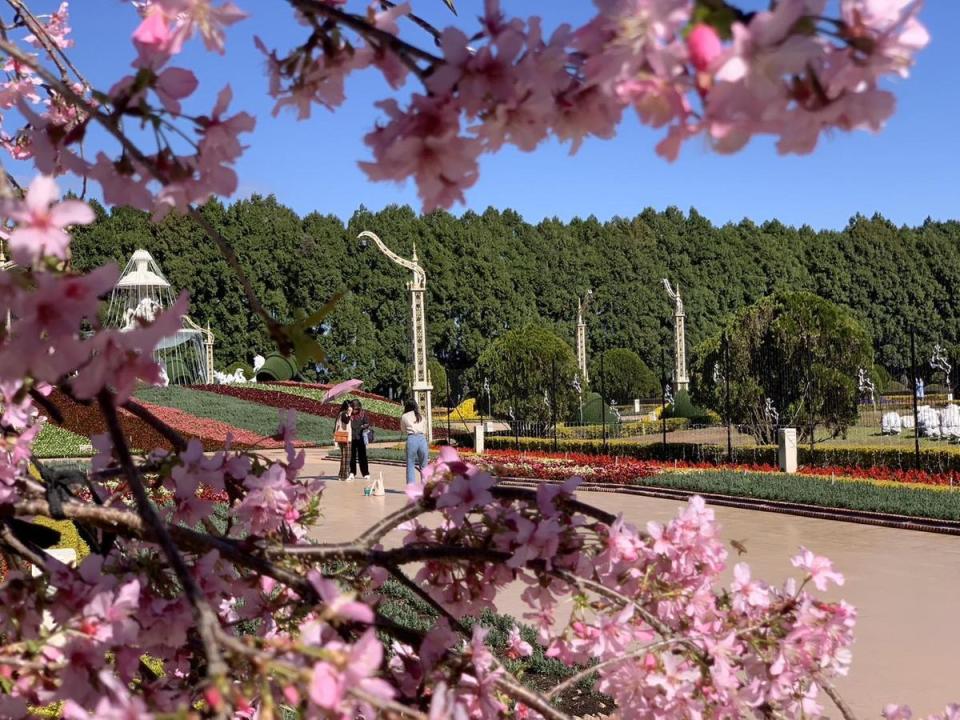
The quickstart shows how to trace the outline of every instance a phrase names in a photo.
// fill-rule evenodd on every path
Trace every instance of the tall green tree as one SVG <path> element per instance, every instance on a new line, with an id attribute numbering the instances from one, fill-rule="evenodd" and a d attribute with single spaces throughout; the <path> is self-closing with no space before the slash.
<path id="1" fill-rule="evenodd" d="M 727 387 L 729 383 L 729 419 L 744 426 L 758 442 L 773 443 L 778 426 L 796 427 L 801 441 L 810 441 L 817 437 L 817 427 L 824 428 L 829 436 L 841 434 L 856 421 L 858 408 L 858 370 L 873 368 L 873 354 L 869 335 L 849 310 L 810 293 L 784 291 L 762 299 L 738 312 L 718 334 L 704 342 L 698 350 L 694 374 L 695 399 L 722 414 L 727 414 Z"/>
<path id="2" fill-rule="evenodd" d="M 492 343 L 480 357 L 476 376 L 489 379 L 494 414 L 505 418 L 512 411 L 516 419 L 525 422 L 548 423 L 555 415 L 557 419 L 569 417 L 576 402 L 572 384 L 577 369 L 575 356 L 569 344 L 549 330 L 537 325 L 528 325 L 508 332 Z"/>
<path id="3" fill-rule="evenodd" d="M 601 392 L 605 399 L 622 404 L 631 402 L 634 398 L 648 398 L 658 394 L 661 389 L 657 377 L 643 361 L 637 353 L 625 348 L 616 348 L 603 352 L 601 356 L 594 359 L 591 368 L 591 384 L 594 389 Z"/>

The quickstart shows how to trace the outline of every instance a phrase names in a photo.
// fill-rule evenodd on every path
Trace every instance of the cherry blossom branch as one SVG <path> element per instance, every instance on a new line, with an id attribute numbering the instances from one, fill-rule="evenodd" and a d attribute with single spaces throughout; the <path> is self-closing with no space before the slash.
<path id="1" fill-rule="evenodd" d="M 566 571 L 543 568 L 543 571 L 576 587 L 589 590 L 602 597 L 621 603 L 625 607 L 631 605 L 646 623 L 665 639 L 672 639 L 681 644 L 686 645 L 700 663 L 704 664 L 709 661 L 701 649 L 691 639 L 678 637 L 673 631 L 638 602 L 624 595 L 601 584 L 585 578 L 581 578 Z"/>
<path id="2" fill-rule="evenodd" d="M 63 81 L 67 81 L 69 75 L 67 68 L 72 71 L 79 81 L 87 88 L 91 87 L 89 83 L 72 62 L 69 57 L 50 37 L 46 29 L 22 0 L 6 0 L 8 4 L 21 16 L 30 32 L 41 42 L 50 58 L 57 66 L 61 73 Z"/>
<path id="3" fill-rule="evenodd" d="M 348 13 L 320 0 L 287 0 L 291 5 L 306 15 L 322 15 L 351 28 L 370 42 L 380 48 L 389 47 L 404 63 L 408 68 L 423 81 L 430 69 L 425 70 L 419 66 L 413 58 L 424 60 L 435 66 L 443 63 L 443 59 L 403 40 L 392 34 L 376 27 L 360 16 Z"/>
<path id="4" fill-rule="evenodd" d="M 824 690 L 825 694 L 829 697 L 845 720 L 857 720 L 857 715 L 853 710 L 840 695 L 835 686 L 827 679 L 820 674 L 815 675 L 815 682 Z"/>
<path id="5" fill-rule="evenodd" d="M 174 429 L 141 404 L 131 399 L 126 402 L 122 407 L 138 418 L 142 420 L 166 439 L 174 448 L 177 452 L 184 452 L 187 448 L 187 443 L 183 437 Z"/>
<path id="6" fill-rule="evenodd" d="M 224 647 L 235 654 L 250 658 L 260 666 L 280 668 L 286 673 L 295 677 L 304 675 L 303 668 L 284 662 L 267 652 L 251 647 L 238 638 L 225 632 L 221 628 L 218 632 L 218 639 Z M 428 715 L 397 702 L 373 695 L 358 687 L 347 688 L 347 693 L 382 710 L 397 713 L 399 717 L 410 718 L 417 720 L 428 720 Z M 310 679 L 308 674 L 304 679 L 308 683 Z"/>
<path id="7" fill-rule="evenodd" d="M 569 716 L 553 707 L 550 703 L 550 696 L 545 697 L 541 694 L 523 686 L 512 673 L 507 670 L 499 660 L 494 659 L 497 666 L 506 674 L 498 679 L 497 683 L 504 692 L 547 718 L 555 720 L 570 720 Z M 428 593 L 413 581 L 397 565 L 389 565 L 385 567 L 394 578 L 410 591 L 431 607 L 450 623 L 451 627 L 467 637 L 470 635 L 469 630 L 454 616 Z"/>
<path id="8" fill-rule="evenodd" d="M 148 171 L 152 178 L 163 184 L 169 184 L 170 178 L 134 144 L 118 126 L 116 117 L 103 112 L 80 95 L 15 45 L 6 40 L 0 40 L 0 50 L 34 70 L 40 77 L 72 104 L 81 109 L 108 131 L 137 162 Z M 282 352 L 290 353 L 291 345 L 282 328 L 266 311 L 255 292 L 246 274 L 229 244 L 195 207 L 190 206 L 189 212 L 192 218 L 198 221 L 208 236 L 215 243 L 241 284 L 244 294 L 252 309 L 265 324 L 272 338 Z"/>
<path id="9" fill-rule="evenodd" d="M 548 692 L 546 697 L 551 700 L 590 676 L 605 668 L 627 661 L 642 657 L 648 653 L 678 643 L 677 639 L 666 639 L 645 645 L 627 654 L 616 656 L 595 664 L 576 673 L 557 685 Z"/>
<path id="10" fill-rule="evenodd" d="M 108 391 L 104 390 L 97 397 L 121 466 L 125 470 L 128 483 L 133 493 L 139 513 L 153 533 L 182 586 L 184 593 L 191 604 L 197 624 L 207 662 L 206 672 L 209 680 L 218 684 L 226 675 L 227 669 L 222 657 L 215 635 L 214 628 L 219 622 L 203 595 L 167 529 L 148 496 L 126 444 L 112 396 Z"/>

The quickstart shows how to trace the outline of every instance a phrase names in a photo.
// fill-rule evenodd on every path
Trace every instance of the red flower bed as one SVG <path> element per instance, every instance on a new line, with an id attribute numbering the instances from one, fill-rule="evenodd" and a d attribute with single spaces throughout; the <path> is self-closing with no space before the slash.
<path id="1" fill-rule="evenodd" d="M 498 473 L 505 476 L 557 481 L 562 481 L 574 476 L 582 476 L 585 481 L 595 483 L 631 484 L 642 478 L 651 476 L 661 471 L 652 463 L 629 458 L 573 453 L 556 454 L 533 452 L 502 451 L 494 450 L 484 454 L 482 461 Z"/>
<path id="2" fill-rule="evenodd" d="M 503 473 L 518 477 L 563 480 L 574 474 L 585 475 L 585 479 L 596 482 L 630 483 L 637 479 L 650 476 L 667 469 L 714 470 L 719 469 L 761 473 L 778 473 L 780 468 L 765 464 L 720 464 L 688 461 L 654 462 L 634 460 L 629 458 L 575 453 L 557 453 L 504 450 L 490 450 L 485 453 L 486 464 L 498 467 Z M 868 468 L 829 466 L 825 467 L 802 467 L 797 471 L 800 475 L 827 477 L 833 476 L 871 481 L 922 484 L 936 486 L 960 487 L 960 472 L 950 471 L 935 473 L 923 470 L 903 470 L 884 467 Z"/>
<path id="3" fill-rule="evenodd" d="M 798 469 L 799 475 L 828 477 L 832 476 L 877 481 L 921 484 L 939 486 L 960 487 L 960 471 L 948 470 L 936 473 L 925 470 L 891 468 L 882 466 L 868 467 L 822 466 L 803 466 Z M 777 466 L 762 464 L 716 464 L 707 462 L 675 461 L 668 463 L 657 463 L 666 468 L 700 469 L 705 470 L 727 469 L 747 472 L 774 473 L 780 472 Z"/>
<path id="4" fill-rule="evenodd" d="M 208 443 L 213 443 L 213 449 L 222 448 L 228 434 L 232 435 L 233 447 L 242 448 L 250 448 L 254 447 L 266 449 L 284 447 L 283 441 L 261 436 L 254 432 L 233 426 L 217 420 L 195 416 L 179 409 L 139 402 L 159 419 L 186 437 L 197 438 L 203 442 L 206 450 Z M 296 440 L 294 445 L 298 447 L 308 447 L 314 444 Z"/>
<path id="5" fill-rule="evenodd" d="M 259 404 L 282 409 L 293 409 L 300 412 L 331 418 L 335 418 L 339 411 L 339 403 L 325 403 L 276 390 L 269 390 L 239 385 L 199 385 L 194 387 L 199 390 L 238 398 Z M 400 430 L 399 418 L 368 412 L 368 416 L 372 425 L 376 428 L 391 430 Z"/>
<path id="6" fill-rule="evenodd" d="M 62 427 L 85 437 L 108 433 L 108 428 L 97 405 L 83 405 L 73 400 L 58 390 L 54 390 L 48 398 L 58 409 L 63 417 Z M 147 451 L 156 448 L 171 450 L 172 446 L 166 439 L 150 426 L 135 416 L 121 408 L 118 414 L 122 430 L 131 448 Z"/>
<path id="7" fill-rule="evenodd" d="M 232 433 L 235 447 L 279 448 L 283 446 L 282 442 L 269 438 L 262 438 L 255 433 L 234 427 L 222 422 L 198 417 L 176 409 L 144 403 L 139 403 L 187 439 L 199 438 L 205 450 L 211 451 L 223 448 L 228 433 Z M 84 405 L 73 400 L 59 391 L 54 391 L 49 398 L 63 415 L 62 427 L 85 437 L 109 432 L 105 421 L 96 405 Z M 160 448 L 169 450 L 173 447 L 161 434 L 144 421 L 125 410 L 120 409 L 119 416 L 121 426 L 130 447 L 144 451 Z M 301 446 L 310 445 L 302 442 Z"/>

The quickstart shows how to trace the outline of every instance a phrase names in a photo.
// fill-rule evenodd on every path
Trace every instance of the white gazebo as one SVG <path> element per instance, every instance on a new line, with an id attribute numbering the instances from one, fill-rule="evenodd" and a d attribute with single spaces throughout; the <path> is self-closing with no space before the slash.
<path id="1" fill-rule="evenodd" d="M 119 328 L 123 331 L 135 328 L 139 321 L 150 322 L 160 312 L 173 305 L 176 295 L 154 259 L 146 250 L 138 249 L 132 256 L 112 292 L 106 316 L 106 326 Z M 154 357 L 163 364 L 170 384 L 181 385 L 213 382 L 213 335 L 209 328 L 204 329 L 184 314 L 181 323 L 181 329 L 158 344 Z"/>

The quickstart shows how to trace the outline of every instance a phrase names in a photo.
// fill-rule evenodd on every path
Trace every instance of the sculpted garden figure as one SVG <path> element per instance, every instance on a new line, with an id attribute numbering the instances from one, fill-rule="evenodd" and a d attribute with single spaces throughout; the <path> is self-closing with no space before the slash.
<path id="1" fill-rule="evenodd" d="M 738 562 L 731 584 L 720 579 L 729 560 L 711 509 L 696 497 L 669 523 L 634 524 L 577 500 L 575 480 L 530 491 L 506 488 L 447 448 L 408 492 L 408 503 L 345 543 L 325 546 L 309 539 L 322 510 L 323 482 L 299 476 L 305 456 L 294 447 L 294 416 L 281 417 L 282 456 L 270 458 L 228 447 L 207 455 L 198 440 L 186 442 L 131 397 L 138 384 L 163 382 L 153 350 L 182 326 L 186 296 L 127 332 L 99 325 L 101 301 L 118 279 L 112 264 L 81 275 L 70 267 L 70 226 L 93 223 L 95 213 L 80 199 L 61 200 L 56 176 L 73 175 L 100 188 L 106 203 L 193 216 L 236 274 L 250 306 L 286 358 L 318 359 L 308 328 L 319 326 L 326 308 L 285 327 L 263 307 L 229 243 L 196 210 L 197 203 L 238 190 L 237 164 L 256 121 L 234 105 L 231 86 L 213 88 L 214 104 L 202 103 L 187 47 L 225 54 L 229 28 L 252 12 L 280 12 L 285 5 L 197 0 L 148 0 L 130 4 L 130 37 L 101 39 L 130 43 L 131 67 L 97 88 L 70 56 L 72 42 L 68 3 L 45 16 L 14 0 L 0 37 L 6 75 L 0 86 L 4 148 L 35 177 L 25 190 L 0 173 L 6 249 L 23 272 L 0 271 L 0 311 L 12 319 L 0 339 L 0 546 L 11 566 L 0 589 L 0 717 L 22 718 L 50 704 L 68 720 L 117 717 L 274 718 L 291 711 L 305 718 L 566 718 L 555 702 L 567 688 L 592 677 L 625 718 L 853 716 L 832 683 L 849 668 L 856 610 L 820 594 L 844 580 L 827 559 L 801 547 L 792 561 L 794 577 L 770 586 Z M 302 119 L 344 103 L 344 78 L 361 70 L 380 73 L 392 89 L 416 85 L 404 100 L 384 99 L 365 139 L 371 155 L 361 166 L 373 181 L 414 180 L 426 211 L 459 201 L 478 178 L 480 157 L 508 145 L 531 151 L 550 136 L 577 148 L 587 137 L 611 138 L 627 110 L 664 132 L 656 152 L 671 160 L 689 138 L 702 137 L 719 153 L 735 152 L 757 134 L 773 135 L 780 153 L 810 153 L 824 131 L 879 130 L 895 106 L 881 78 L 905 75 L 929 37 L 917 18 L 920 3 L 903 0 L 841 0 L 828 6 L 824 0 L 784 0 L 756 13 L 719 0 L 601 0 L 589 22 L 544 33 L 540 18 L 511 18 L 492 0 L 472 27 L 432 28 L 410 3 L 289 0 L 290 38 L 283 49 L 256 42 L 267 66 L 264 90 Z M 531 652 L 532 644 L 513 632 L 504 657 L 491 652 L 485 627 L 464 620 L 497 606 L 499 592 L 515 580 L 524 584 L 525 616 L 548 656 L 584 670 L 552 690 L 531 690 L 510 672 L 507 660 Z M 42 416 L 59 419 L 48 397 L 54 388 L 101 413 L 104 431 L 90 440 L 97 451 L 86 479 L 66 477 L 30 457 Z M 94 552 L 74 569 L 41 550 L 36 517 L 67 518 L 85 529 Z M 425 630 L 385 615 L 382 589 L 388 578 L 420 599 L 438 620 Z M 147 419 L 167 446 L 132 450 L 122 426 L 127 412 Z M 75 479 L 85 489 L 66 499 L 53 490 Z M 905 708 L 887 706 L 886 718 L 909 718 Z"/>

